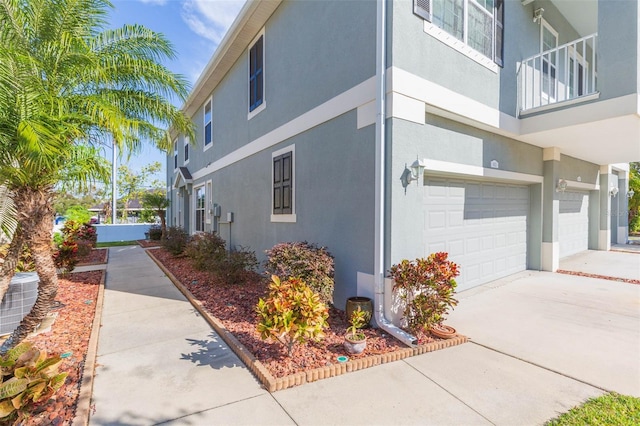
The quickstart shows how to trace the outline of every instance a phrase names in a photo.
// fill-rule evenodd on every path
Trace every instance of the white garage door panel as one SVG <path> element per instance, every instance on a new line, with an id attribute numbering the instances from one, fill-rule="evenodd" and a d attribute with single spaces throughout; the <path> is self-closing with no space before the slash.
<path id="1" fill-rule="evenodd" d="M 426 255 L 440 251 L 448 252 L 451 260 L 460 265 L 461 274 L 458 280 L 458 290 L 462 290 L 527 269 L 527 218 L 529 207 L 529 189 L 525 186 L 434 178 L 427 178 L 425 189 L 425 209 L 424 236 Z"/>
<path id="2" fill-rule="evenodd" d="M 559 210 L 558 233 L 560 258 L 562 258 L 588 249 L 589 219 L 588 213 L 589 207 L 589 194 L 586 192 L 574 191 L 567 191 L 559 194 Z"/>

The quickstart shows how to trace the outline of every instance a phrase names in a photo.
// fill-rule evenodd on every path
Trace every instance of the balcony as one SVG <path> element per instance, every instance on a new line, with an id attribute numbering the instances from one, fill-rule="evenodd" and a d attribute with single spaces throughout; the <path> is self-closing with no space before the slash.
<path id="1" fill-rule="evenodd" d="M 597 95 L 597 34 L 592 34 L 524 59 L 517 67 L 519 103 L 519 116 L 554 108 L 568 105 L 593 98 Z"/>

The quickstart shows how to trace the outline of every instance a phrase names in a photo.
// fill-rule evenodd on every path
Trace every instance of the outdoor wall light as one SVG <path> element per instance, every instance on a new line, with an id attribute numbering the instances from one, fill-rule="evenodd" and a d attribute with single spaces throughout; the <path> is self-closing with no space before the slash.
<path id="1" fill-rule="evenodd" d="M 567 184 L 566 180 L 562 179 L 560 179 L 557 184 L 556 188 L 556 192 L 565 192 L 566 189 L 568 184 Z"/>
<path id="2" fill-rule="evenodd" d="M 405 163 L 405 168 L 400 178 L 405 192 L 408 185 L 413 181 L 418 181 L 420 177 L 424 174 L 425 165 L 423 160 L 416 159 L 412 164 L 409 170 Z"/>
<path id="3" fill-rule="evenodd" d="M 609 191 L 609 195 L 613 197 L 615 197 L 618 193 L 619 191 L 618 187 L 614 187 L 612 186 Z"/>
<path id="4" fill-rule="evenodd" d="M 634 196 L 635 192 L 631 189 L 627 192 L 627 197 L 630 198 L 632 198 Z"/>
<path id="5" fill-rule="evenodd" d="M 541 21 L 543 16 L 544 10 L 543 8 L 539 8 L 534 11 L 533 23 L 534 22 L 539 22 Z"/>

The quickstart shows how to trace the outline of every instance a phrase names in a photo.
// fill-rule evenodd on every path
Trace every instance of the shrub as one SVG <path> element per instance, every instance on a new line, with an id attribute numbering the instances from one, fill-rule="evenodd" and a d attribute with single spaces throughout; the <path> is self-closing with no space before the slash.
<path id="1" fill-rule="evenodd" d="M 219 264 L 225 260 L 226 256 L 226 241 L 214 233 L 202 233 L 193 236 L 185 248 L 185 255 L 191 259 L 194 267 L 199 270 L 204 270 L 213 271 L 215 265 Z"/>
<path id="2" fill-rule="evenodd" d="M 79 261 L 78 256 L 78 244 L 74 241 L 67 239 L 53 252 L 53 260 L 57 269 L 62 269 L 62 274 L 66 275 L 72 272 Z"/>
<path id="3" fill-rule="evenodd" d="M 334 279 L 334 258 L 325 248 L 303 241 L 305 242 L 290 242 L 277 244 L 271 249 L 266 251 L 268 258 L 265 263 L 265 269 L 268 274 L 280 276 L 284 279 L 291 277 L 298 277 L 305 281 L 311 289 L 319 295 L 321 300 L 326 303 L 331 303 L 333 299 Z"/>
<path id="4" fill-rule="evenodd" d="M 152 240 L 156 241 L 160 241 L 162 236 L 162 230 L 160 225 L 151 225 L 148 232 L 149 234 L 149 239 Z"/>
<path id="5" fill-rule="evenodd" d="M 91 248 L 95 248 L 97 243 L 97 234 L 96 230 L 93 226 L 88 223 L 85 223 L 79 227 L 75 235 L 75 239 L 81 241 L 86 242 Z"/>
<path id="6" fill-rule="evenodd" d="M 30 342 L 22 342 L 3 355 L 0 361 L 2 368 L 2 378 L 0 386 L 0 424 L 27 424 L 26 419 L 36 404 L 48 401 L 63 385 L 68 372 L 57 373 L 62 360 L 59 356 L 47 356 L 47 352 L 38 350 Z"/>
<path id="7" fill-rule="evenodd" d="M 404 314 L 409 329 L 414 332 L 421 330 L 427 331 L 433 325 L 441 323 L 449 309 L 457 305 L 457 300 L 453 298 L 456 285 L 455 277 L 459 275 L 458 266 L 454 263 L 447 259 L 448 253 L 440 252 L 429 255 L 428 259 L 421 258 L 411 261 L 405 259 L 399 264 L 393 265 L 390 270 L 390 277 L 395 281 L 393 289 L 406 304 Z"/>
<path id="8" fill-rule="evenodd" d="M 165 240 L 162 242 L 162 246 L 168 251 L 175 256 L 179 256 L 182 255 L 189 240 L 188 234 L 183 228 L 174 226 L 168 228 Z"/>
<path id="9" fill-rule="evenodd" d="M 320 300 L 319 296 L 315 293 L 300 278 L 290 278 L 283 282 L 274 274 L 266 300 L 260 298 L 256 309 L 259 319 L 257 330 L 260 334 L 262 339 L 274 338 L 286 346 L 289 357 L 295 343 L 305 344 L 310 340 L 320 341 L 324 336 L 323 330 L 327 327 L 328 309 Z"/>
<path id="10" fill-rule="evenodd" d="M 194 268 L 211 272 L 217 276 L 223 281 L 228 284 L 236 284 L 245 282 L 247 276 L 247 272 L 254 272 L 258 265 L 255 253 L 249 249 L 244 247 L 229 251 L 226 250 L 226 241 L 215 233 L 203 233 L 193 236 L 185 249 L 185 255 L 191 259 L 193 264 Z"/>
<path id="11" fill-rule="evenodd" d="M 244 283 L 247 278 L 248 272 L 254 272 L 258 265 L 258 262 L 254 251 L 244 247 L 240 247 L 225 253 L 227 254 L 224 259 L 220 264 L 213 264 L 216 269 L 214 272 L 227 284 L 237 284 Z"/>

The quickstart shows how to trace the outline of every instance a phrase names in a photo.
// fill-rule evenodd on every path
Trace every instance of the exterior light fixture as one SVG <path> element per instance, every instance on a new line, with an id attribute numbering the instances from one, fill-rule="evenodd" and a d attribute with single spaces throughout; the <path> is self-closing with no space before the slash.
<path id="1" fill-rule="evenodd" d="M 567 184 L 566 180 L 562 179 L 560 179 L 557 184 L 556 188 L 556 192 L 565 192 L 566 189 L 568 184 Z"/>
<path id="2" fill-rule="evenodd" d="M 635 192 L 634 193 L 633 189 L 630 189 L 627 193 L 627 197 L 630 198 L 632 198 L 634 196 Z"/>
<path id="3" fill-rule="evenodd" d="M 618 187 L 616 187 L 612 186 L 609 191 L 609 195 L 612 197 L 614 197 L 618 194 L 619 190 Z"/>
<path id="4" fill-rule="evenodd" d="M 539 8 L 534 11 L 533 23 L 534 22 L 539 22 L 541 21 L 543 16 L 544 10 L 543 8 Z"/>
<path id="5" fill-rule="evenodd" d="M 406 189 L 412 181 L 418 181 L 420 177 L 424 175 L 425 164 L 423 160 L 416 159 L 408 169 L 405 163 L 405 168 L 400 178 L 402 184 L 405 189 L 406 194 Z"/>

